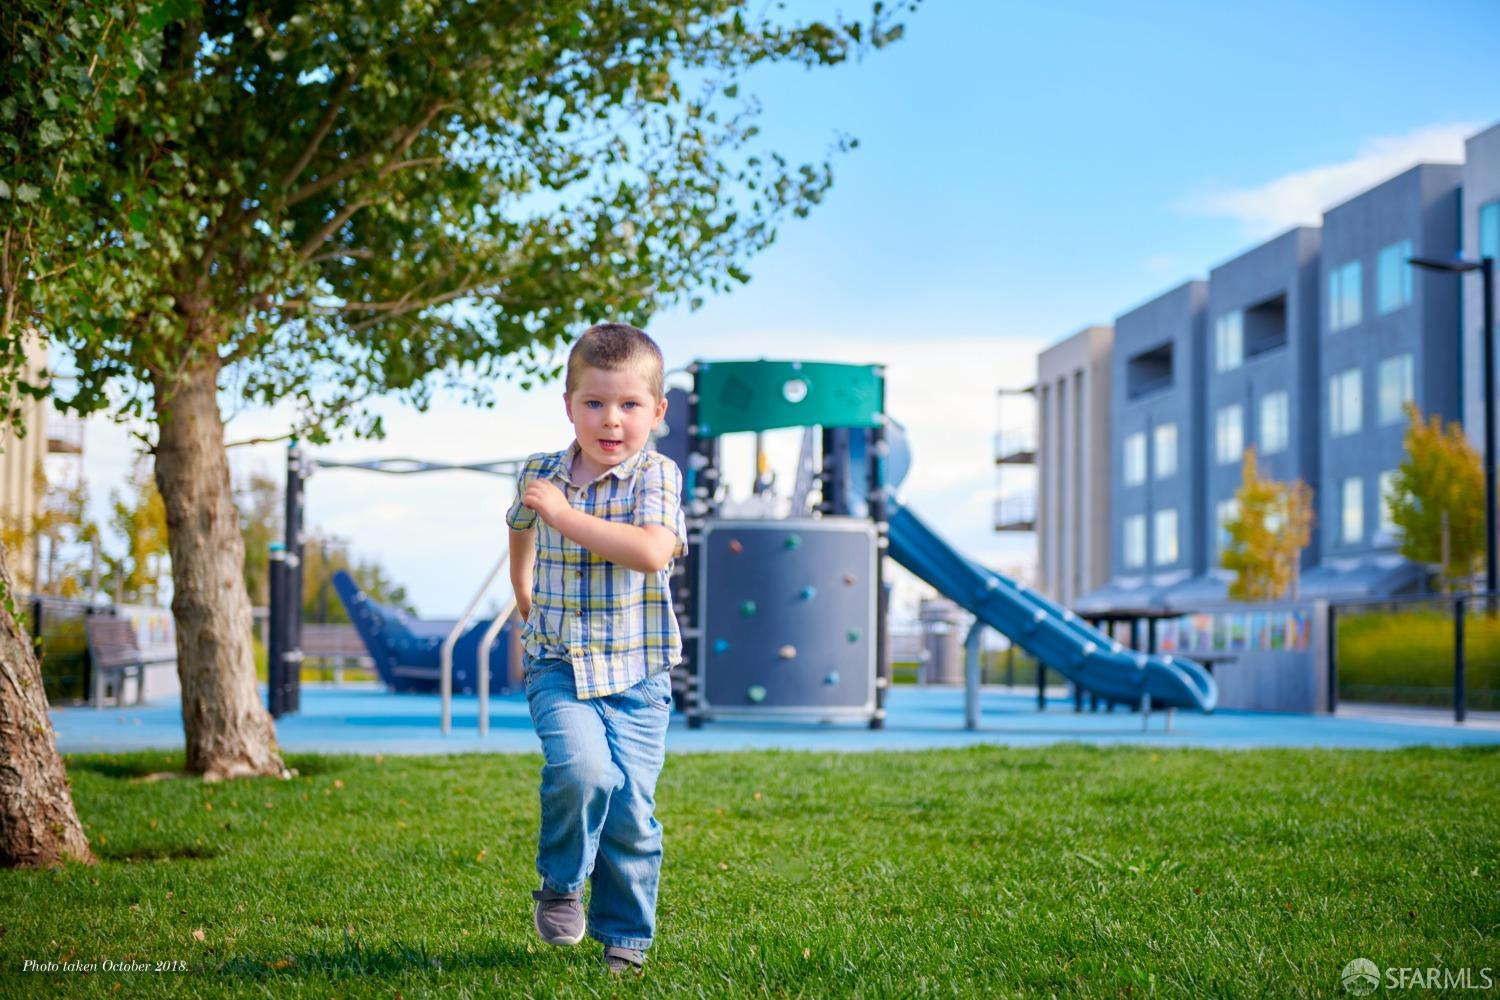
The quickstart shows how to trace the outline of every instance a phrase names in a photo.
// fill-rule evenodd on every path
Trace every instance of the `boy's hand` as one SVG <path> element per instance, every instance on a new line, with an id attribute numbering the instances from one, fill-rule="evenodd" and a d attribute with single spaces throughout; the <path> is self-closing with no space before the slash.
<path id="1" fill-rule="evenodd" d="M 549 481 L 537 479 L 531 482 L 527 487 L 522 498 L 522 503 L 527 507 L 536 511 L 543 520 L 550 525 L 557 514 L 570 508 L 568 501 L 561 491 Z"/>

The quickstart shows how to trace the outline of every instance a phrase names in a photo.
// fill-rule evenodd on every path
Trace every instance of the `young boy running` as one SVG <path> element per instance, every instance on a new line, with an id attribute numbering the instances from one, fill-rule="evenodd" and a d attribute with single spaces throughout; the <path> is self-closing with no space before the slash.
<path id="1" fill-rule="evenodd" d="M 643 448 L 666 411 L 662 355 L 645 333 L 626 324 L 601 324 L 587 330 L 569 353 L 564 404 L 577 438 L 566 450 L 528 457 L 519 480 L 517 499 L 508 512 L 511 576 L 524 625 L 525 691 L 545 758 L 540 787 L 541 810 L 535 924 L 541 939 L 556 945 L 576 945 L 585 933 L 582 886 L 591 881 L 586 931 L 604 945 L 604 960 L 612 972 L 641 967 L 653 937 L 663 833 L 654 816 L 654 791 L 664 757 L 671 698 L 669 670 L 680 659 L 681 643 L 669 586 L 673 562 L 687 551 L 680 470 L 671 460 Z"/>

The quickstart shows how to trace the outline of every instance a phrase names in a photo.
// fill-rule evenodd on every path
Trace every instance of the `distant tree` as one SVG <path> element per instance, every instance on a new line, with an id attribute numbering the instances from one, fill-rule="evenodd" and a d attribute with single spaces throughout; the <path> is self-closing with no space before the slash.
<path id="1" fill-rule="evenodd" d="M 314 622 L 347 623 L 351 620 L 332 586 L 332 575 L 340 569 L 348 572 L 364 593 L 374 601 L 396 607 L 413 614 L 416 610 L 403 586 L 394 582 L 380 564 L 373 560 L 355 560 L 350 556 L 348 541 L 335 537 L 322 537 L 314 533 L 305 544 L 303 558 L 303 621 Z"/>
<path id="2" fill-rule="evenodd" d="M 1414 404 L 1407 402 L 1408 427 L 1404 439 L 1405 455 L 1396 471 L 1387 498 L 1392 520 L 1401 534 L 1401 554 L 1415 562 L 1437 567 L 1438 588 L 1445 591 L 1465 585 L 1472 587 L 1485 555 L 1483 468 L 1479 457 L 1459 423 L 1449 423 L 1445 429 L 1438 414 L 1424 420 Z"/>
<path id="3" fill-rule="evenodd" d="M 896 39 L 907 2 L 875 3 L 869 21 L 784 23 L 784 9 L 743 0 L 550 0 L 546 3 L 382 0 L 281 3 L 172 0 L 148 13 L 158 27 L 146 52 L 129 54 L 143 78 L 119 77 L 112 115 L 97 123 L 100 155 L 63 161 L 11 188 L 22 228 L 39 200 L 65 211 L 72 243 L 43 246 L 27 266 L 56 274 L 27 317 L 66 349 L 78 372 L 64 406 L 83 413 L 110 408 L 153 424 L 154 473 L 167 510 L 188 769 L 215 776 L 281 773 L 272 724 L 255 691 L 242 539 L 232 499 L 218 394 L 297 407 L 297 433 L 314 443 L 341 429 L 380 434 L 368 400 L 388 393 L 425 407 L 435 386 L 456 381 L 486 404 L 498 375 L 552 375 L 551 350 L 600 317 L 642 322 L 659 306 L 748 279 L 744 267 L 787 216 L 806 214 L 832 183 L 827 164 L 796 165 L 756 143 L 758 103 L 739 89 L 747 70 L 760 64 L 832 65 Z M 97 6 L 66 2 L 58 14 L 34 0 L 13 27 L 26 79 L 0 117 L 41 121 L 38 142 L 52 139 L 51 94 L 32 84 L 35 64 L 98 46 L 113 24 Z M 139 6 L 123 0 L 107 14 L 138 15 Z"/>
<path id="4" fill-rule="evenodd" d="M 1311 489 L 1299 479 L 1288 483 L 1261 477 L 1255 448 L 1251 446 L 1245 453 L 1242 464 L 1242 482 L 1235 495 L 1236 513 L 1224 523 L 1230 540 L 1221 553 L 1221 565 L 1237 574 L 1228 589 L 1229 598 L 1240 601 L 1268 601 L 1295 597 L 1301 552 L 1309 544 L 1313 519 Z"/>
<path id="5" fill-rule="evenodd" d="M 69 599 L 82 599 L 88 589 L 95 545 L 100 538 L 99 528 L 90 518 L 87 480 L 80 478 L 72 484 L 48 481 L 43 465 L 39 462 L 34 471 L 35 492 L 42 500 L 29 517 L 8 517 L 0 527 L 0 539 L 10 551 L 38 553 L 36 574 L 23 570 L 13 571 L 13 583 L 22 591 Z"/>
<path id="6" fill-rule="evenodd" d="M 85 596 L 94 548 L 100 537 L 98 526 L 89 518 L 87 481 L 81 477 L 74 483 L 48 483 L 34 528 L 36 537 L 46 542 L 44 559 L 40 568 L 42 576 L 42 591 L 50 595 L 76 600 Z"/>
<path id="7" fill-rule="evenodd" d="M 247 591 L 252 605 L 263 608 L 269 605 L 269 555 L 271 543 L 284 537 L 282 485 L 275 479 L 258 471 L 249 475 L 235 490 L 235 503 L 238 513 L 245 554 L 243 574 Z"/>
<path id="8" fill-rule="evenodd" d="M 122 555 L 109 558 L 109 588 L 127 602 L 159 603 L 162 586 L 162 578 L 170 561 L 165 508 L 147 463 L 139 460 L 132 468 L 123 492 L 113 491 L 111 495 L 111 527 L 123 546 Z"/>

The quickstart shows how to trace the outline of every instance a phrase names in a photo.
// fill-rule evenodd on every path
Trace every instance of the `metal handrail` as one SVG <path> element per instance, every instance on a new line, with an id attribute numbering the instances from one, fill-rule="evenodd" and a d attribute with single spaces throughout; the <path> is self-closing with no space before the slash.
<path id="1" fill-rule="evenodd" d="M 1406 595 L 1396 595 L 1381 597 L 1339 599 L 1328 602 L 1340 609 L 1367 605 L 1372 606 L 1395 604 L 1414 604 L 1438 602 L 1467 601 L 1500 597 L 1500 591 L 1468 590 L 1445 593 Z"/>
<path id="2" fill-rule="evenodd" d="M 489 660 L 490 651 L 505 623 L 518 604 L 514 593 L 498 610 L 489 627 L 481 638 L 478 648 L 476 660 L 477 669 L 482 673 L 475 675 L 485 678 L 478 685 L 478 700 L 479 736 L 487 736 L 489 729 L 489 714 L 488 701 L 491 678 Z"/>
<path id="3" fill-rule="evenodd" d="M 508 546 L 503 546 L 500 558 L 445 639 L 440 650 L 440 688 L 442 704 L 441 715 L 441 730 L 444 735 L 451 734 L 452 668 L 452 654 L 458 638 L 473 617 L 479 603 L 503 568 L 508 568 L 509 559 Z M 482 681 L 476 678 L 476 685 L 481 694 L 482 725 L 487 729 L 489 670 L 485 668 Z"/>

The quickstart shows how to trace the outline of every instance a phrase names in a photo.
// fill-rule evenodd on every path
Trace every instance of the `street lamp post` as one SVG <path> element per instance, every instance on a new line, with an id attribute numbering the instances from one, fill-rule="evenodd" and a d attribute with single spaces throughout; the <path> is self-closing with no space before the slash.
<path id="1" fill-rule="evenodd" d="M 1450 260 L 1414 257 L 1408 259 L 1411 265 L 1435 271 L 1458 274 L 1479 271 L 1482 279 L 1483 315 L 1482 340 L 1483 355 L 1484 451 L 1486 558 L 1486 589 L 1492 596 L 1497 590 L 1495 443 L 1494 341 L 1495 337 L 1494 308 L 1494 258 L 1485 256 L 1477 261 L 1459 257 Z"/>

